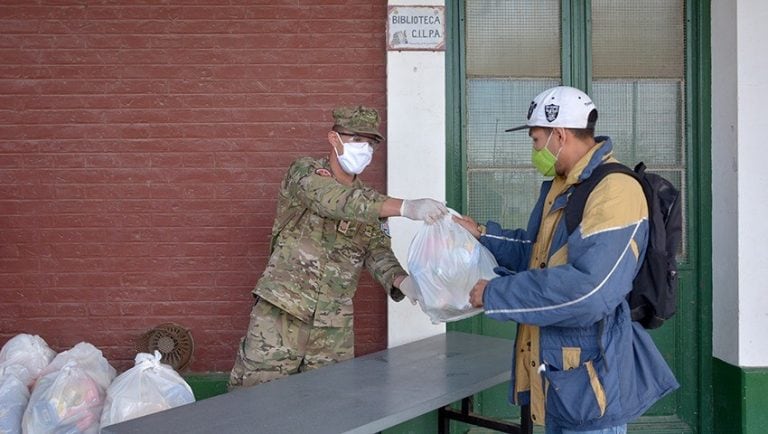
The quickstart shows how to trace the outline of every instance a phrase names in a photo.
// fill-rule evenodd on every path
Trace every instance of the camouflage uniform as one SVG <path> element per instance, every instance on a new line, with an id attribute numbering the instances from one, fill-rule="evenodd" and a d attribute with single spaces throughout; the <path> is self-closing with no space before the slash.
<path id="1" fill-rule="evenodd" d="M 389 288 L 389 295 L 398 302 L 405 296 L 392 285 L 398 275 L 407 275 L 393 254 L 385 227 L 387 222 L 378 218 L 382 204 L 388 198 L 356 180 L 352 186 L 341 185 L 332 175 L 329 160 L 305 157 L 294 161 L 282 183 L 278 200 L 277 216 L 273 228 L 273 251 L 263 274 L 253 291 L 258 301 L 252 309 L 247 335 L 242 339 L 230 378 L 230 387 L 248 386 L 354 357 L 353 312 L 352 300 L 363 265 L 384 288 Z"/>

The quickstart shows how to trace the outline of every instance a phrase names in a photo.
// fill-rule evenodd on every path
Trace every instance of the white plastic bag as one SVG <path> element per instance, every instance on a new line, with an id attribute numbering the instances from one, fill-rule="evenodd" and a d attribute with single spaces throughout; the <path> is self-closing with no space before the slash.
<path id="1" fill-rule="evenodd" d="M 420 293 L 417 299 L 422 310 L 429 316 L 433 323 L 453 321 L 469 317 L 481 312 L 481 308 L 473 308 L 469 303 L 469 293 L 479 279 L 490 279 L 497 276 L 492 269 L 498 265 L 492 254 L 483 246 L 465 229 L 453 221 L 450 213 L 436 223 L 422 226 L 412 241 L 409 248 L 408 261 L 409 274 L 413 277 L 419 287 Z"/>
<path id="2" fill-rule="evenodd" d="M 10 339 L 0 350 L 0 434 L 20 434 L 23 415 L 30 397 L 29 387 L 35 382 L 43 370 L 51 361 L 56 353 L 50 349 L 45 341 L 37 335 L 19 334 Z"/>
<path id="3" fill-rule="evenodd" d="M 90 344 L 82 342 L 71 349 L 57 355 L 45 369 L 35 384 L 22 420 L 23 433 L 41 433 L 58 432 L 70 434 L 81 433 L 97 434 L 99 430 L 99 421 L 103 406 L 107 388 L 115 376 L 115 371 L 97 348 Z"/>
<path id="4" fill-rule="evenodd" d="M 19 378 L 24 376 L 27 371 L 18 365 L 12 365 L 0 369 L 0 434 L 20 434 L 23 414 L 29 399 L 29 387 Z"/>
<path id="5" fill-rule="evenodd" d="M 107 390 L 107 397 L 101 417 L 101 424 L 102 428 L 110 425 L 194 402 L 195 398 L 191 388 L 185 381 L 171 366 L 160 363 L 161 355 L 159 351 L 155 351 L 154 355 L 146 353 L 138 353 L 135 358 L 135 366 L 117 377 Z"/>
<path id="6" fill-rule="evenodd" d="M 12 338 L 4 345 L 0 351 L 0 370 L 6 367 L 16 365 L 21 369 L 14 369 L 15 375 L 27 386 L 31 386 L 43 370 L 52 360 L 56 354 L 39 335 L 19 334 Z"/>

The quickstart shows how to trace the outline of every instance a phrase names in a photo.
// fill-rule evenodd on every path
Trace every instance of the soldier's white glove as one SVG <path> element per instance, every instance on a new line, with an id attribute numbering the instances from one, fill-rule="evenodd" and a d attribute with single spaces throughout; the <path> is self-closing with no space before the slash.
<path id="1" fill-rule="evenodd" d="M 420 291 L 416 282 L 409 276 L 407 276 L 401 281 L 398 289 L 408 298 L 412 305 L 416 305 L 418 300 L 420 299 Z"/>
<path id="2" fill-rule="evenodd" d="M 443 216 L 449 212 L 445 204 L 429 198 L 421 198 L 423 199 L 403 200 L 400 210 L 401 216 L 414 220 L 422 220 L 429 224 L 436 222 Z"/>

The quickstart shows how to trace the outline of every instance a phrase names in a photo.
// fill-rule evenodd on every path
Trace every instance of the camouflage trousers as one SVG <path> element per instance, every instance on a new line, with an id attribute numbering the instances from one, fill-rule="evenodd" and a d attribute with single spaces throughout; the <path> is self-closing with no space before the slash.
<path id="1" fill-rule="evenodd" d="M 229 381 L 229 389 L 251 386 L 293 374 L 318 368 L 354 357 L 354 333 L 352 328 L 343 328 L 315 327 L 303 322 L 261 298 L 254 306 L 250 315 L 250 321 L 246 335 L 241 340 Z"/>

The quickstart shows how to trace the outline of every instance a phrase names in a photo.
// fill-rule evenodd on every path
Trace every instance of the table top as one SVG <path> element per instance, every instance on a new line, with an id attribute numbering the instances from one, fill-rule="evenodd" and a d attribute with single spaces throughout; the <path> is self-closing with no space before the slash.
<path id="1" fill-rule="evenodd" d="M 103 428 L 102 433 L 226 433 L 374 433 L 404 422 L 509 380 L 513 340 L 456 332 L 442 334 L 342 362 L 319 369 L 283 378 L 249 388 L 242 389 L 186 405 Z"/>

